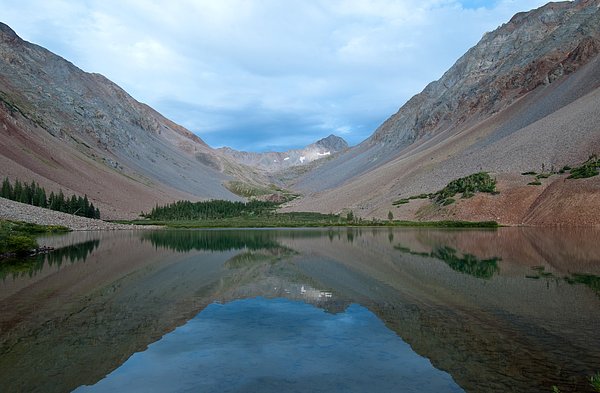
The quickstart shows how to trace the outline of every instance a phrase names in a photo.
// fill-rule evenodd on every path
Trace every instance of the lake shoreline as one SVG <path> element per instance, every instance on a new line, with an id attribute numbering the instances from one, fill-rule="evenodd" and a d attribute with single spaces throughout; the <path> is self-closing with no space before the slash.
<path id="1" fill-rule="evenodd" d="M 227 220 L 193 221 L 153 221 L 149 222 L 144 220 L 118 220 L 106 221 L 82 217 L 42 208 L 6 199 L 0 197 L 0 219 L 25 222 L 41 225 L 57 225 L 66 227 L 73 231 L 153 230 L 158 229 L 219 229 L 290 228 L 306 227 L 310 228 L 325 227 L 380 227 L 397 228 L 401 227 L 414 228 L 420 227 L 435 228 L 489 228 L 512 227 L 539 228 L 595 228 L 599 226 L 579 225 L 550 225 L 502 224 L 492 221 L 475 221 L 441 220 L 437 221 L 379 220 L 375 222 L 368 220 L 350 223 L 329 223 L 317 222 L 313 223 L 301 222 L 297 224 L 277 222 L 270 222 L 266 220 L 256 220 L 241 222 L 231 222 Z"/>

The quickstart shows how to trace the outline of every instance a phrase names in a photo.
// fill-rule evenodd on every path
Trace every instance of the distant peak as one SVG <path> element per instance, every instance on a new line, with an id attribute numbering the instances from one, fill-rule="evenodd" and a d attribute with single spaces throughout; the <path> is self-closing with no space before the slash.
<path id="1" fill-rule="evenodd" d="M 347 142 L 342 138 L 331 133 L 330 135 L 317 141 L 315 144 L 326 148 L 335 151 L 341 151 L 346 149 L 349 147 Z"/>

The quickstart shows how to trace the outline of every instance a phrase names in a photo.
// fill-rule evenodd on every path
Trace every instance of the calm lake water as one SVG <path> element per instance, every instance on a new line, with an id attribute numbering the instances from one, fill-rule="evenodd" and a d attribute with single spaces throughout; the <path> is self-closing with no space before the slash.
<path id="1" fill-rule="evenodd" d="M 44 238 L 40 242 L 57 248 L 53 253 L 18 263 L 0 265 L 0 391 L 5 392 L 522 392 L 551 392 L 554 384 L 564 392 L 592 392 L 588 379 L 600 369 L 600 229 L 567 229 L 502 228 L 497 230 L 466 230 L 355 228 L 316 229 L 83 232 Z"/>

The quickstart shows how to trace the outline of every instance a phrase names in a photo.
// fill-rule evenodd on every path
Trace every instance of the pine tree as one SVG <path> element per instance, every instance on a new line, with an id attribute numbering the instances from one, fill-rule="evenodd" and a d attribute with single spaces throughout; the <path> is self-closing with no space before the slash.
<path id="1" fill-rule="evenodd" d="M 38 187 L 35 194 L 34 201 L 34 205 L 44 208 L 47 208 L 47 201 L 45 189 Z"/>
<path id="2" fill-rule="evenodd" d="M 15 184 L 13 190 L 13 196 L 11 199 L 16 201 L 20 201 L 23 193 L 23 187 L 20 181 L 17 179 L 16 181 L 15 179 Z"/>
<path id="3" fill-rule="evenodd" d="M 75 214 L 79 216 L 85 216 L 85 210 L 83 205 L 84 201 L 82 197 L 81 196 L 77 196 L 75 200 L 75 204 L 73 214 Z"/>
<path id="4" fill-rule="evenodd" d="M 20 197 L 18 201 L 22 203 L 29 204 L 31 203 L 32 195 L 31 185 L 24 183 L 22 191 Z"/>
<path id="5" fill-rule="evenodd" d="M 93 204 L 94 203 L 90 203 L 86 211 L 86 216 L 90 218 L 95 218 L 95 208 Z"/>
<path id="6" fill-rule="evenodd" d="M 70 198 L 65 196 L 61 189 L 57 195 L 53 192 L 47 197 L 45 189 L 41 187 L 34 180 L 29 184 L 20 182 L 17 178 L 13 187 L 8 177 L 5 177 L 0 188 L 0 196 L 9 199 L 49 209 L 92 218 L 101 216 L 99 210 L 92 205 L 86 194 L 84 197 L 73 195 Z"/>
<path id="7" fill-rule="evenodd" d="M 71 214 L 75 214 L 78 213 L 78 205 L 79 207 L 78 199 L 76 195 L 72 195 L 68 202 L 68 210 L 67 212 Z"/>
<path id="8" fill-rule="evenodd" d="M 62 189 L 61 189 L 55 199 L 56 199 L 56 206 L 53 210 L 61 211 L 62 212 L 66 212 L 66 207 L 67 209 L 65 198 Z"/>
<path id="9" fill-rule="evenodd" d="M 4 182 L 3 180 L 2 187 L 0 192 L 0 196 L 7 199 L 13 199 L 13 189 L 8 177 L 5 177 Z"/>
<path id="10" fill-rule="evenodd" d="M 354 215 L 352 211 L 350 210 L 347 214 L 347 221 L 349 222 L 353 222 L 354 220 Z"/>
<path id="11" fill-rule="evenodd" d="M 32 181 L 31 185 L 29 186 L 28 201 L 27 203 L 30 204 L 34 205 L 35 204 L 35 200 L 36 192 L 37 188 L 39 188 L 35 181 Z"/>
<path id="12" fill-rule="evenodd" d="M 48 198 L 48 208 L 52 210 L 57 210 L 56 207 L 56 197 L 54 193 L 55 192 L 51 192 Z"/>
<path id="13" fill-rule="evenodd" d="M 90 215 L 89 212 L 89 208 L 90 206 L 87 194 L 84 194 L 84 198 L 82 200 L 80 207 L 82 212 L 82 216 L 88 217 L 89 218 L 93 218 L 93 215 Z"/>

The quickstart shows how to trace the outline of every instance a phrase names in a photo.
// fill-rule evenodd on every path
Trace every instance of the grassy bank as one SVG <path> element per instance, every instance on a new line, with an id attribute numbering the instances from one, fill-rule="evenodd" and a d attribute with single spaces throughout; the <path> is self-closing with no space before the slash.
<path id="1" fill-rule="evenodd" d="M 153 220 L 149 219 L 129 221 L 117 221 L 121 223 L 143 225 L 160 225 L 172 228 L 271 228 L 284 227 L 288 228 L 309 227 L 361 226 L 366 227 L 378 226 L 383 227 L 419 227 L 442 228 L 498 228 L 498 223 L 492 221 L 486 222 L 442 221 L 436 221 L 424 222 L 391 220 L 393 221 L 377 220 L 351 220 L 337 215 L 313 213 L 276 213 L 266 216 L 255 216 L 229 217 L 218 219 L 194 220 Z"/>
<path id="2" fill-rule="evenodd" d="M 156 206 L 148 213 L 141 214 L 144 219 L 131 221 L 116 221 L 120 223 L 143 225 L 160 225 L 176 228 L 242 228 L 301 227 L 363 226 L 410 227 L 478 228 L 491 228 L 499 226 L 496 222 L 475 222 L 453 221 L 423 222 L 393 220 L 393 215 L 390 211 L 388 220 L 375 219 L 367 220 L 355 216 L 351 210 L 344 215 L 336 214 L 325 214 L 313 212 L 294 212 L 282 213 L 277 211 L 281 204 L 277 202 L 253 200 L 242 202 L 220 200 L 199 201 L 201 202 L 180 201 L 162 206 Z"/>
<path id="3" fill-rule="evenodd" d="M 17 256 L 30 254 L 38 250 L 38 244 L 35 238 L 41 234 L 69 232 L 68 228 L 60 226 L 46 226 L 29 223 L 4 220 L 0 220 L 0 258 L 12 256 Z"/>

